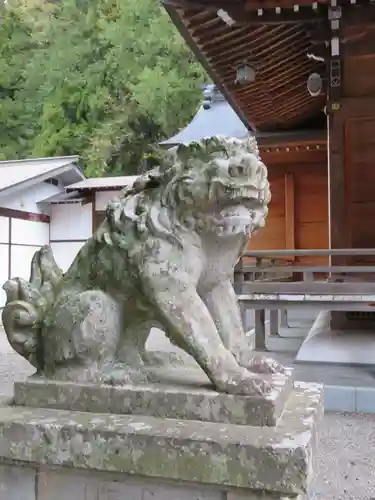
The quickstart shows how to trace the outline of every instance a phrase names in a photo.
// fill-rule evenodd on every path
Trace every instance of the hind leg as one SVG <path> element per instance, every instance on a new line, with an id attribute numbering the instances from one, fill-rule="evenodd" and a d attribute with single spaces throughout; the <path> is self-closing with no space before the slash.
<path id="1" fill-rule="evenodd" d="M 147 369 L 144 362 L 145 348 L 145 344 L 149 335 L 151 326 L 147 322 L 139 321 L 129 322 L 129 314 L 124 314 L 124 322 L 123 326 L 117 347 L 114 366 L 108 369 L 108 380 L 112 383 L 117 385 L 128 384 L 146 383 L 150 381 L 147 373 Z"/>
<path id="2" fill-rule="evenodd" d="M 71 290 L 59 296 L 55 302 L 53 308 L 46 317 L 43 335 L 44 339 L 44 354 L 45 364 L 44 371 L 47 377 L 62 380 L 85 381 L 101 381 L 114 362 L 121 329 L 122 312 L 120 307 L 114 299 L 100 290 L 78 291 Z"/>

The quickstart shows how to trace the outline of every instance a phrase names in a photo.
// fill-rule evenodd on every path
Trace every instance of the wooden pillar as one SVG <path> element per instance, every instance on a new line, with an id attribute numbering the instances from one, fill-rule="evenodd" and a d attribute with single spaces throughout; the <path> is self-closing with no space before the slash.
<path id="1" fill-rule="evenodd" d="M 286 173 L 285 176 L 285 246 L 286 249 L 295 249 L 295 208 L 294 185 L 294 177 L 292 173 Z"/>
<path id="2" fill-rule="evenodd" d="M 261 310 L 256 310 L 255 313 L 255 350 L 267 351 L 266 344 L 266 320 L 265 309 Z"/>
<path id="3" fill-rule="evenodd" d="M 280 311 L 280 327 L 289 327 L 288 318 L 288 313 L 287 309 L 285 309 Z"/>
<path id="4" fill-rule="evenodd" d="M 280 311 L 277 309 L 271 309 L 270 312 L 270 335 L 273 336 L 279 336 L 280 324 Z"/>
<path id="5" fill-rule="evenodd" d="M 337 4 L 337 0 L 330 0 L 329 19 L 331 35 L 331 42 L 329 47 L 328 68 L 327 116 L 328 136 L 328 159 L 329 203 L 329 211 L 330 249 L 348 248 L 348 230 L 346 216 L 347 212 L 346 201 L 346 179 L 345 156 L 344 110 L 342 106 L 342 86 L 343 64 L 341 36 L 341 11 Z M 331 328 L 344 328 L 346 320 L 345 312 L 332 312 L 331 317 Z M 330 259 L 331 265 L 346 265 L 346 256 L 335 256 Z"/>
<path id="6" fill-rule="evenodd" d="M 344 124 L 342 102 L 342 46 L 340 36 L 340 27 L 341 11 L 337 4 L 337 0 L 331 0 L 331 5 L 329 9 L 329 17 L 331 37 L 331 43 L 329 47 L 328 68 L 327 116 L 328 134 L 328 165 L 330 225 L 330 242 L 331 248 L 345 248 L 347 244 L 346 203 L 346 190 L 344 128 Z M 335 257 L 331 263 L 344 264 L 345 260 L 341 257 Z"/>
<path id="7" fill-rule="evenodd" d="M 330 211 L 329 215 L 330 221 L 330 244 L 331 248 L 347 248 L 348 244 L 348 230 L 346 216 L 347 212 L 346 201 L 346 181 L 345 162 L 344 123 L 343 116 L 344 110 L 341 109 L 331 113 L 329 117 L 329 142 L 328 146 L 329 186 L 329 194 L 330 200 L 329 207 Z M 345 257 L 337 256 L 332 257 L 332 264 L 345 264 Z"/>

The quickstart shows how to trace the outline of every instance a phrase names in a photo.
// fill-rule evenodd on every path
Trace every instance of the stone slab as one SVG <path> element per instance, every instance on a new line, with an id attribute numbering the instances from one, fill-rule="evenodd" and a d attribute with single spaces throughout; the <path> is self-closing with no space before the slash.
<path id="1" fill-rule="evenodd" d="M 305 491 L 312 473 L 312 459 L 316 442 L 316 428 L 323 414 L 322 387 L 316 384 L 296 383 L 278 423 L 275 427 L 260 427 L 137 416 L 79 412 L 63 410 L 5 406 L 0 409 L 0 460 L 38 467 L 43 465 L 68 467 L 85 470 L 127 474 L 157 480 L 183 481 L 197 484 L 214 485 L 218 488 L 242 488 L 250 491 L 260 491 L 285 496 L 297 495 Z"/>
<path id="2" fill-rule="evenodd" d="M 97 473 L 86 474 L 75 471 L 60 468 L 56 470 L 45 469 L 39 473 L 37 492 L 37 500 L 226 500 L 226 493 L 213 487 L 206 487 L 201 485 L 175 484 L 151 481 L 142 477 L 136 478 Z"/>
<path id="3" fill-rule="evenodd" d="M 56 468 L 42 467 L 35 470 L 18 465 L 0 466 L 0 500 L 125 500 L 303 500 L 299 495 L 268 494 L 263 492 L 251 492 L 241 489 L 221 490 L 212 486 L 147 480 L 143 477 L 133 477 L 126 475 L 80 471 L 60 467 Z"/>
<path id="4" fill-rule="evenodd" d="M 272 426 L 276 424 L 282 413 L 293 386 L 293 378 L 291 369 L 287 376 L 281 375 L 273 375 L 268 377 L 274 388 L 267 398 L 239 396 L 220 393 L 195 383 L 174 385 L 154 384 L 146 386 L 119 386 L 84 384 L 56 381 L 33 377 L 24 382 L 16 382 L 14 388 L 14 405 L 36 408 L 50 408 L 77 411 L 137 415 L 147 415 L 153 417 L 235 424 L 239 425 Z"/>
<path id="5" fill-rule="evenodd" d="M 324 315 L 319 315 L 316 321 L 309 332 L 296 357 L 295 363 L 324 363 L 350 365 L 354 366 L 359 365 L 370 366 L 374 367 L 375 363 L 375 336 L 373 331 L 349 330 L 339 330 L 331 329 L 329 323 L 329 315 L 325 315 L 326 321 L 318 321 Z"/>
<path id="6" fill-rule="evenodd" d="M 298 495 L 298 496 L 292 495 L 294 496 L 289 496 L 284 495 L 280 496 L 270 495 L 260 492 L 255 492 L 251 494 L 245 492 L 243 493 L 234 493 L 228 492 L 225 500 L 302 500 L 302 496 Z"/>
<path id="7" fill-rule="evenodd" d="M 20 467 L 16 467 L 5 465 L 0 465 L 0 500 L 36 500 L 35 491 L 35 483 L 36 471 L 30 468 Z"/>

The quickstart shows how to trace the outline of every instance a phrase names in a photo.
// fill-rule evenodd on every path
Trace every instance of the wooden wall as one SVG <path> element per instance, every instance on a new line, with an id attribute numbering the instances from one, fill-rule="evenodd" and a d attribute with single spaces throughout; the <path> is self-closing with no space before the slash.
<path id="1" fill-rule="evenodd" d="M 249 242 L 249 249 L 256 250 L 271 249 L 273 250 L 282 248 L 286 248 L 286 238 L 285 195 L 285 176 L 283 173 L 280 175 L 275 175 L 269 176 L 270 185 L 272 197 L 269 207 L 269 211 L 265 227 L 260 229 L 257 233 L 253 235 Z"/>
<path id="2" fill-rule="evenodd" d="M 346 186 L 345 200 L 346 210 L 346 218 L 348 238 L 347 245 L 353 248 L 375 248 L 375 232 L 372 227 L 372 222 L 375 218 L 375 171 L 374 167 L 375 151 L 375 56 L 373 49 L 365 56 L 347 57 L 344 62 L 344 98 L 342 108 L 344 116 L 344 155 Z M 351 259 L 363 262 L 375 262 L 373 257 Z M 372 48 L 375 43 L 375 33 L 371 32 Z"/>
<path id="3" fill-rule="evenodd" d="M 375 248 L 375 232 L 372 228 L 372 222 L 375 218 L 375 171 L 374 167 L 375 149 L 375 54 L 373 49 L 375 42 L 375 32 L 369 32 L 367 42 L 358 44 L 356 51 L 344 51 L 342 88 L 341 93 L 340 110 L 332 114 L 331 137 L 331 198 L 336 202 L 332 204 L 331 221 L 332 244 L 333 248 Z M 355 257 L 346 259 L 346 263 L 375 263 L 375 258 Z M 344 37 L 351 34 L 345 30 Z"/>
<path id="4" fill-rule="evenodd" d="M 269 166 L 269 178 L 272 197 L 269 207 L 269 213 L 265 227 L 260 230 L 249 240 L 249 249 L 254 250 L 283 249 L 325 249 L 329 247 L 328 229 L 328 195 L 327 172 L 326 164 L 322 162 L 316 165 L 312 164 L 307 166 L 294 164 L 286 166 Z M 325 258 L 313 257 L 299 258 L 301 262 L 321 263 L 325 262 Z"/>

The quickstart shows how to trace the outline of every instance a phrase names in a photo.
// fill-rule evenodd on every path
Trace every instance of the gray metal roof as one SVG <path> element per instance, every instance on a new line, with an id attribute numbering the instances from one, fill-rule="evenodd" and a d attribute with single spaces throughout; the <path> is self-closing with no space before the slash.
<path id="1" fill-rule="evenodd" d="M 66 187 L 66 189 L 71 190 L 94 189 L 106 189 L 110 188 L 117 189 L 121 189 L 124 187 L 132 185 L 138 177 L 138 175 L 134 175 L 130 176 L 120 176 L 96 178 L 88 178 L 81 181 L 73 184 Z"/>
<path id="2" fill-rule="evenodd" d="M 53 177 L 61 177 L 64 184 L 69 184 L 86 178 L 75 163 L 79 160 L 77 156 L 68 156 L 66 157 L 31 158 L 30 159 L 6 161 L 0 161 L 0 193 L 6 192 L 7 194 L 19 188 L 34 184 Z"/>
<path id="3" fill-rule="evenodd" d="M 197 141 L 206 137 L 223 136 L 241 138 L 247 137 L 250 133 L 241 120 L 219 91 L 218 91 L 214 85 L 210 85 L 205 87 L 204 96 L 204 101 L 196 114 L 190 123 L 181 131 L 172 137 L 164 141 L 160 142 L 160 145 L 167 145 L 171 146 L 187 142 Z"/>
<path id="4" fill-rule="evenodd" d="M 40 203 L 47 203 L 45 204 L 55 203 L 59 204 L 60 203 L 71 203 L 80 202 L 85 199 L 85 195 L 81 192 L 77 191 L 67 192 L 63 191 L 63 192 L 56 194 L 45 199 L 39 202 Z"/>

